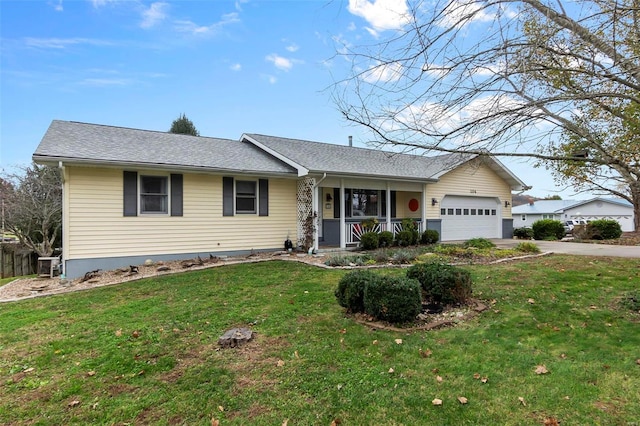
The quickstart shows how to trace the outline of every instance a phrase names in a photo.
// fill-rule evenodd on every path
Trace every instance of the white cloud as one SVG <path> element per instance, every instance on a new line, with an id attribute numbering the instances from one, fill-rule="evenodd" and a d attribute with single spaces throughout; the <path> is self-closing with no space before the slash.
<path id="1" fill-rule="evenodd" d="M 277 78 L 275 76 L 267 74 L 262 74 L 260 77 L 265 80 L 270 84 L 274 84 L 277 82 Z"/>
<path id="2" fill-rule="evenodd" d="M 71 46 L 78 45 L 108 46 L 113 44 L 110 42 L 94 39 L 82 38 L 30 38 L 25 38 L 25 44 L 29 47 L 51 49 L 64 49 Z"/>
<path id="3" fill-rule="evenodd" d="M 283 57 L 276 54 L 271 54 L 266 56 L 266 60 L 274 64 L 275 67 L 283 71 L 288 71 L 293 68 L 294 64 L 298 64 L 303 63 L 302 61 Z"/>
<path id="4" fill-rule="evenodd" d="M 299 46 L 294 43 L 290 43 L 286 48 L 286 50 L 293 53 L 299 50 Z"/>
<path id="5" fill-rule="evenodd" d="M 237 63 L 230 65 L 230 69 L 233 71 L 241 71 L 242 67 L 241 64 Z"/>
<path id="6" fill-rule="evenodd" d="M 198 25 L 191 21 L 187 20 L 181 20 L 175 21 L 175 27 L 177 31 L 197 35 L 213 35 L 218 33 L 224 26 L 240 22 L 238 13 L 233 13 L 222 15 L 221 20 L 210 25 L 206 26 Z"/>
<path id="7" fill-rule="evenodd" d="M 111 3 L 116 1 L 118 0 L 91 0 L 89 1 L 93 4 L 94 8 L 98 8 L 104 6 L 109 3 Z"/>
<path id="8" fill-rule="evenodd" d="M 348 11 L 353 14 L 364 18 L 373 28 L 366 28 L 372 35 L 377 36 L 378 32 L 390 30 L 400 29 L 410 22 L 411 18 L 406 0 L 349 0 Z"/>
<path id="9" fill-rule="evenodd" d="M 59 0 L 55 1 L 49 1 L 48 4 L 53 7 L 54 10 L 58 12 L 60 12 L 64 11 L 63 4 L 63 0 Z"/>
<path id="10" fill-rule="evenodd" d="M 242 4 L 247 3 L 248 3 L 249 0 L 236 0 L 235 4 L 235 8 L 238 12 L 242 12 L 243 11 L 242 6 Z"/>
<path id="11" fill-rule="evenodd" d="M 394 63 L 385 64 L 379 63 L 375 66 L 368 69 L 362 75 L 362 79 L 367 82 L 372 84 L 390 82 L 399 80 L 402 74 L 403 68 L 399 62 L 392 62 Z"/>
<path id="12" fill-rule="evenodd" d="M 145 8 L 142 12 L 142 21 L 139 26 L 142 28 L 150 28 L 162 21 L 167 17 L 167 11 L 169 7 L 168 3 L 162 2 L 155 2 L 150 5 L 149 8 Z"/>

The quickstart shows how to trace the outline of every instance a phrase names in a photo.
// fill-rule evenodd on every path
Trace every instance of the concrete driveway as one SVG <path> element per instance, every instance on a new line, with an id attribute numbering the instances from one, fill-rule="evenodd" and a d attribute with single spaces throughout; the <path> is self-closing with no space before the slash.
<path id="1" fill-rule="evenodd" d="M 591 256 L 606 256 L 615 257 L 640 258 L 640 246 L 629 246 L 617 245 L 595 244 L 555 241 L 530 241 L 537 245 L 542 252 L 550 252 L 562 254 L 567 254 Z M 491 240 L 500 248 L 505 248 L 514 247 L 524 240 L 508 239 Z"/>

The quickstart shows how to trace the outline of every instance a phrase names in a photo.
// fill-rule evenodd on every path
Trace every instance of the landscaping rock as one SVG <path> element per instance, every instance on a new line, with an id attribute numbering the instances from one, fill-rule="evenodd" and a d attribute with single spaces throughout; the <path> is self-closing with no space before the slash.
<path id="1" fill-rule="evenodd" d="M 248 342 L 253 338 L 253 333 L 251 329 L 245 328 L 235 328 L 225 332 L 224 335 L 219 338 L 218 343 L 221 347 L 226 348 L 231 348 L 239 346 Z"/>

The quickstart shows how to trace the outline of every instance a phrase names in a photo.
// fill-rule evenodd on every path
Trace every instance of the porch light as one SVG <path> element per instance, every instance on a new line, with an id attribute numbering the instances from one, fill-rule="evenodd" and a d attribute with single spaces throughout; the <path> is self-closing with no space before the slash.
<path id="1" fill-rule="evenodd" d="M 509 201 L 505 200 L 504 205 L 505 208 L 510 206 L 511 204 Z"/>
<path id="2" fill-rule="evenodd" d="M 332 200 L 332 195 L 329 193 L 327 193 L 326 196 L 326 200 L 327 202 L 331 202 Z"/>
<path id="3" fill-rule="evenodd" d="M 432 206 L 436 206 L 434 205 L 438 204 L 438 202 L 436 198 L 432 198 L 431 202 Z"/>

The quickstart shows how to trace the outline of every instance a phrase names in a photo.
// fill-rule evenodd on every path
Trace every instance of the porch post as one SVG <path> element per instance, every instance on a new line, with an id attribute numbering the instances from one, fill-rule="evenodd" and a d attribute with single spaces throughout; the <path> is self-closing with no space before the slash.
<path id="1" fill-rule="evenodd" d="M 427 184 L 425 183 L 423 184 L 422 195 L 422 205 L 421 214 L 422 232 L 424 232 L 427 228 L 427 215 L 426 213 L 428 204 L 426 203 L 428 202 L 427 195 Z"/>
<path id="2" fill-rule="evenodd" d="M 345 203 L 345 194 L 344 181 L 342 178 L 340 181 L 340 198 L 339 202 L 340 210 L 340 248 L 345 249 L 346 247 L 346 240 L 345 229 L 346 225 L 345 216 L 345 212 L 346 208 Z"/>
<path id="3" fill-rule="evenodd" d="M 391 191 L 389 182 L 387 182 L 386 187 L 386 230 L 389 231 L 393 232 L 391 223 Z"/>

